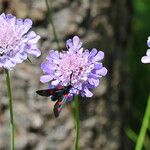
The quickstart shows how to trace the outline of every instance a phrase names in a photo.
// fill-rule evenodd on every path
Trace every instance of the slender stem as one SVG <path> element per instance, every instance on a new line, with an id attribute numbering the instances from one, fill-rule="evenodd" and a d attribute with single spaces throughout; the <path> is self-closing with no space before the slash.
<path id="1" fill-rule="evenodd" d="M 75 121 L 76 133 L 75 146 L 75 150 L 79 150 L 80 149 L 79 142 L 80 129 L 79 128 L 80 124 L 79 115 L 79 107 L 78 96 L 75 96 L 74 103 L 75 112 L 74 115 Z"/>
<path id="2" fill-rule="evenodd" d="M 55 27 L 53 20 L 52 9 L 50 5 L 49 7 L 48 0 L 45 0 L 46 5 L 48 13 L 48 17 L 50 22 L 51 23 L 54 36 L 55 40 L 56 41 L 58 50 L 60 50 L 59 40 L 58 39 Z"/>
<path id="3" fill-rule="evenodd" d="M 150 95 L 149 97 L 146 109 L 142 123 L 142 124 L 139 135 L 137 141 L 136 145 L 135 150 L 141 150 L 143 146 L 144 141 L 146 133 L 146 132 L 148 128 L 150 117 Z"/>
<path id="4" fill-rule="evenodd" d="M 6 76 L 7 87 L 9 100 L 9 105 L 10 119 L 10 144 L 11 150 L 14 150 L 14 128 L 13 113 L 13 105 L 12 92 L 10 75 L 8 70 L 6 69 L 5 68 Z"/>

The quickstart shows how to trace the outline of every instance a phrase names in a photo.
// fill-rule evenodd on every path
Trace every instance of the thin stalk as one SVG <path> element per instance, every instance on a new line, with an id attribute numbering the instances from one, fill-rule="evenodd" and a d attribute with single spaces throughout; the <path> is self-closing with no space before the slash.
<path id="1" fill-rule="evenodd" d="M 75 114 L 74 112 L 75 124 L 76 132 L 75 145 L 75 150 L 79 150 L 80 148 L 79 143 L 80 129 L 79 130 L 80 125 L 79 114 L 79 107 L 78 96 L 75 96 L 74 102 L 74 106 Z"/>
<path id="2" fill-rule="evenodd" d="M 58 50 L 60 50 L 59 40 L 58 39 L 55 27 L 53 20 L 52 9 L 50 5 L 49 7 L 48 0 L 45 0 L 46 5 L 48 13 L 49 22 L 51 23 L 54 36 L 55 40 L 56 41 Z"/>
<path id="3" fill-rule="evenodd" d="M 150 95 L 148 101 L 146 108 L 146 109 L 142 123 L 142 124 L 139 135 L 137 141 L 136 145 L 135 150 L 141 150 L 143 146 L 146 133 L 147 130 L 149 125 L 150 115 Z"/>
<path id="4" fill-rule="evenodd" d="M 14 128 L 13 113 L 13 103 L 12 94 L 11 81 L 9 72 L 6 68 L 5 70 L 6 74 L 6 78 L 7 88 L 9 100 L 9 106 L 10 120 L 10 146 L 11 150 L 14 150 L 14 145 L 15 147 L 14 140 Z"/>

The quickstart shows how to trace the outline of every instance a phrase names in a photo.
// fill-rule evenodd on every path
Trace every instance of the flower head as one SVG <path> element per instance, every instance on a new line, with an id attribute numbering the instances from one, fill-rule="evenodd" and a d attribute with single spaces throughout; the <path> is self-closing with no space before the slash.
<path id="1" fill-rule="evenodd" d="M 141 60 L 143 64 L 144 63 L 150 63 L 150 49 L 148 49 L 146 53 L 146 56 L 143 56 Z M 147 42 L 148 47 L 150 47 L 150 37 L 149 35 Z"/>
<path id="2" fill-rule="evenodd" d="M 74 36 L 73 39 L 71 39 L 67 40 L 66 45 L 68 49 L 68 51 L 64 51 L 60 52 L 54 50 L 50 50 L 49 54 L 46 59 L 46 61 L 41 64 L 41 68 L 43 71 L 45 75 L 41 76 L 40 81 L 44 83 L 50 82 L 51 87 L 52 86 L 57 86 L 59 85 L 66 86 L 71 83 L 72 87 L 69 92 L 70 96 L 75 95 L 81 94 L 81 96 L 91 97 L 93 95 L 91 91 L 88 89 L 93 89 L 99 85 L 99 80 L 101 77 L 106 75 L 107 71 L 107 70 L 102 64 L 100 61 L 104 58 L 104 54 L 102 51 L 98 51 L 94 48 L 90 51 L 86 49 L 87 50 L 83 50 L 82 46 L 82 42 L 80 40 L 78 36 Z"/>
<path id="3" fill-rule="evenodd" d="M 39 35 L 36 35 L 36 33 L 32 31 L 28 32 L 29 30 L 32 26 L 32 21 L 31 19 L 27 19 L 23 20 L 24 19 L 18 19 L 14 16 L 10 14 L 5 15 L 4 13 L 0 15 L 0 67 L 8 69 L 10 69 L 16 65 L 18 63 L 20 63 L 27 59 L 27 54 L 29 54 L 33 55 L 37 57 L 40 56 L 41 53 L 36 44 L 40 37 Z"/>

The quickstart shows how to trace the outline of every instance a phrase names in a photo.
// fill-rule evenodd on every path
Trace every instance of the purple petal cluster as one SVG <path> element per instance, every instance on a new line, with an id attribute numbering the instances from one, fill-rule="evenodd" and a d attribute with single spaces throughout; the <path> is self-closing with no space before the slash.
<path id="1" fill-rule="evenodd" d="M 107 74 L 107 70 L 100 61 L 104 58 L 104 53 L 101 51 L 97 51 L 94 47 L 91 51 L 87 50 L 89 49 L 83 50 L 82 46 L 82 42 L 80 40 L 78 36 L 75 36 L 71 39 L 67 40 L 66 45 L 68 51 L 65 51 L 59 52 L 51 49 L 46 59 L 46 61 L 41 64 L 41 69 L 43 70 L 44 74 L 40 79 L 41 82 L 44 83 L 50 82 L 51 86 L 57 86 L 59 85 L 66 86 L 71 83 L 72 87 L 70 91 L 70 96 L 75 94 L 76 95 L 81 94 L 81 96 L 91 97 L 93 94 L 90 90 L 97 87 L 99 84 L 99 79 Z"/>
<path id="2" fill-rule="evenodd" d="M 143 64 L 144 63 L 150 63 L 150 49 L 148 49 L 146 53 L 146 56 L 143 56 L 141 60 Z M 148 47 L 150 47 L 150 37 L 149 35 L 147 42 Z"/>
<path id="3" fill-rule="evenodd" d="M 22 63 L 26 58 L 27 60 L 27 54 L 29 54 L 33 55 L 37 57 L 41 55 L 41 53 L 39 49 L 37 47 L 37 43 L 40 38 L 40 36 L 38 35 L 33 31 L 28 32 L 29 30 L 32 26 L 32 20 L 30 19 L 18 19 L 14 16 L 10 14 L 5 15 L 4 13 L 0 15 L 0 67 L 2 68 L 11 69 L 18 63 Z"/>

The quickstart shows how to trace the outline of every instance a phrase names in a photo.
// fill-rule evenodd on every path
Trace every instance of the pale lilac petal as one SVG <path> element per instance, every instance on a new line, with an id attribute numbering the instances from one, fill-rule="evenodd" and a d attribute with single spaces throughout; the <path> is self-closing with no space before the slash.
<path id="1" fill-rule="evenodd" d="M 86 88 L 85 87 L 84 92 L 85 96 L 88 97 L 92 97 L 93 95 L 93 93 Z"/>
<path id="2" fill-rule="evenodd" d="M 47 58 L 48 60 L 55 59 L 59 59 L 59 55 L 58 51 L 50 50 L 49 54 Z"/>
<path id="3" fill-rule="evenodd" d="M 36 36 L 32 39 L 28 41 L 28 44 L 36 44 L 40 38 L 40 36 L 38 35 Z"/>
<path id="4" fill-rule="evenodd" d="M 104 66 L 102 69 L 96 71 L 97 74 L 104 76 L 107 74 L 107 70 Z"/>
<path id="5" fill-rule="evenodd" d="M 100 78 L 100 73 L 99 75 L 96 71 L 98 70 L 94 70 L 89 74 L 88 78 L 92 78 L 96 79 Z"/>
<path id="6" fill-rule="evenodd" d="M 9 69 L 10 69 L 16 65 L 10 61 L 5 61 L 5 63 L 3 65 L 4 68 Z"/>
<path id="7" fill-rule="evenodd" d="M 70 93 L 74 93 L 72 94 L 78 95 L 79 92 L 78 89 L 72 88 L 70 91 Z"/>
<path id="8" fill-rule="evenodd" d="M 23 25 L 23 19 L 16 19 L 16 25 L 20 25 L 19 26 Z"/>
<path id="9" fill-rule="evenodd" d="M 89 57 L 92 58 L 97 54 L 97 49 L 93 48 L 91 52 L 90 53 Z"/>
<path id="10" fill-rule="evenodd" d="M 141 62 L 144 63 L 150 63 L 150 49 L 148 49 L 146 53 L 146 56 L 144 56 L 141 58 Z M 148 37 L 148 41 L 147 42 L 149 45 L 150 46 L 149 42 L 150 44 L 150 37 Z"/>
<path id="11" fill-rule="evenodd" d="M 150 36 L 149 35 L 147 42 L 147 44 L 150 48 Z"/>
<path id="12" fill-rule="evenodd" d="M 99 79 L 89 78 L 88 80 L 90 84 L 95 86 L 96 88 L 99 84 Z"/>
<path id="13" fill-rule="evenodd" d="M 66 46 L 68 48 L 70 48 L 73 44 L 72 45 L 72 40 L 70 38 L 68 41 L 67 39 Z"/>
<path id="14" fill-rule="evenodd" d="M 61 82 L 59 80 L 55 80 L 51 82 L 52 85 L 56 86 Z"/>
<path id="15" fill-rule="evenodd" d="M 53 68 L 53 64 L 50 64 L 50 63 L 46 61 L 47 62 L 42 63 L 41 65 L 41 69 L 42 69 L 44 73 L 51 74 L 55 74 L 52 72 L 54 72 Z"/>
<path id="16" fill-rule="evenodd" d="M 143 56 L 141 60 L 143 64 L 144 63 L 150 63 L 150 56 Z"/>
<path id="17" fill-rule="evenodd" d="M 24 51 L 25 51 L 29 54 L 30 54 L 34 56 L 39 57 L 41 55 L 41 51 L 38 49 L 36 44 L 27 44 L 26 46 L 25 44 Z"/>
<path id="18" fill-rule="evenodd" d="M 28 40 L 29 39 L 34 39 L 32 38 L 36 37 L 36 33 L 34 31 L 30 31 L 27 35 Z"/>
<path id="19" fill-rule="evenodd" d="M 41 51 L 38 49 L 31 49 L 27 51 L 28 53 L 36 57 L 39 57 L 41 55 Z"/>
<path id="20" fill-rule="evenodd" d="M 75 51 L 80 49 L 82 45 L 82 43 L 79 38 L 78 36 L 74 36 L 73 39 L 71 39 L 67 40 L 66 45 L 67 48 L 71 51 Z"/>
<path id="21" fill-rule="evenodd" d="M 5 21 L 6 17 L 6 16 L 3 12 L 0 16 L 1 21 Z"/>
<path id="22" fill-rule="evenodd" d="M 43 83 L 45 83 L 50 81 L 54 78 L 50 75 L 44 75 L 40 77 L 40 81 Z"/>
<path id="23" fill-rule="evenodd" d="M 101 69 L 103 67 L 102 64 L 103 63 L 95 63 L 95 64 L 94 68 L 97 69 Z"/>
<path id="24" fill-rule="evenodd" d="M 28 26 L 32 26 L 32 20 L 28 18 L 24 20 L 24 25 Z"/>
<path id="25" fill-rule="evenodd" d="M 79 48 L 83 45 L 82 44 L 78 36 L 74 36 L 73 39 L 73 45 L 79 49 L 81 49 Z"/>
<path id="26" fill-rule="evenodd" d="M 84 58 L 88 58 L 89 56 L 89 50 L 85 50 L 85 52 L 84 50 L 82 55 Z"/>
<path id="27" fill-rule="evenodd" d="M 150 56 L 150 49 L 148 49 L 146 53 L 147 56 Z"/>
<path id="28" fill-rule="evenodd" d="M 16 17 L 10 14 L 8 14 L 6 15 L 7 21 L 11 24 L 15 24 L 16 20 Z"/>
<path id="29" fill-rule="evenodd" d="M 9 59 L 14 63 L 22 63 L 26 58 L 27 60 L 27 54 L 26 53 L 24 54 L 16 53 L 18 54 L 14 55 L 16 56 Z"/>
<path id="30" fill-rule="evenodd" d="M 103 59 L 104 57 L 104 52 L 100 51 L 99 51 L 93 59 L 92 61 L 99 61 Z"/>

